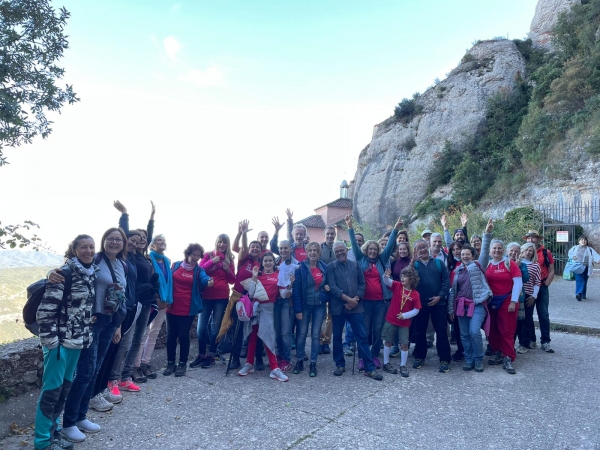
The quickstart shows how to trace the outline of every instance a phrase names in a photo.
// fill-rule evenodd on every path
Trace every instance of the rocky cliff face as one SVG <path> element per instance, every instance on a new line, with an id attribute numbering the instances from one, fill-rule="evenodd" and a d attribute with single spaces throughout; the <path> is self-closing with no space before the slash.
<path id="1" fill-rule="evenodd" d="M 552 51 L 552 44 L 551 40 L 552 36 L 551 32 L 560 14 L 561 13 L 571 8 L 572 4 L 581 3 L 581 0 L 539 0 L 536 9 L 534 17 L 531 24 L 529 36 L 535 45 Z"/>
<path id="2" fill-rule="evenodd" d="M 354 212 L 360 222 L 366 223 L 379 230 L 395 222 L 397 214 L 410 215 L 416 206 L 427 194 L 428 176 L 434 161 L 440 154 L 447 139 L 459 145 L 474 134 L 485 118 L 488 99 L 497 93 L 513 89 L 517 78 L 525 75 L 525 61 L 513 42 L 506 40 L 480 42 L 474 46 L 448 78 L 426 91 L 418 101 L 423 107 L 423 111 L 405 124 L 391 118 L 376 126 L 374 130 L 372 142 L 361 152 L 353 186 Z"/>

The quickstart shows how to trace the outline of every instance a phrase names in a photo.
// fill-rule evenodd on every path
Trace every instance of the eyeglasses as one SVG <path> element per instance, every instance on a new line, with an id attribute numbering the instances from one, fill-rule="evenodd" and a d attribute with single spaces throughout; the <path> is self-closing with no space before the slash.
<path id="1" fill-rule="evenodd" d="M 118 238 L 108 237 L 110 238 L 106 238 L 107 243 L 108 242 L 117 243 L 122 243 L 123 241 L 122 239 Z"/>

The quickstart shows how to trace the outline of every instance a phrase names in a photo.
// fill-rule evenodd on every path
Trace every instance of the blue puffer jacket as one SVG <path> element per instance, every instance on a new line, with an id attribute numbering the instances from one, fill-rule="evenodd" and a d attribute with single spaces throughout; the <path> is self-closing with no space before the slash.
<path id="1" fill-rule="evenodd" d="M 192 288 L 192 294 L 190 310 L 189 315 L 192 316 L 199 314 L 202 310 L 202 301 L 201 292 L 207 285 L 210 278 L 206 273 L 203 268 L 198 265 L 194 269 L 194 276 Z M 180 267 L 181 261 L 176 262 L 172 264 L 172 269 L 173 274 Z"/>
<path id="2" fill-rule="evenodd" d="M 305 298 L 307 290 L 312 288 L 309 283 L 315 284 L 310 270 L 309 261 L 307 260 L 300 264 L 300 268 L 295 270 L 295 279 L 292 288 L 292 294 L 294 314 L 302 313 L 304 308 Z M 326 266 L 320 259 L 317 263 L 317 267 L 323 274 L 322 283 L 318 286 L 314 286 L 317 291 L 317 296 L 321 304 L 326 304 L 329 300 L 329 293 L 323 289 L 327 283 L 326 276 Z"/>
<path id="3" fill-rule="evenodd" d="M 380 275 L 380 279 L 383 293 L 383 300 L 390 301 L 392 297 L 392 293 L 383 281 L 383 276 L 387 267 L 390 267 L 390 258 L 393 252 L 396 242 L 396 238 L 398 233 L 397 230 L 393 229 L 385 248 L 379 255 L 376 262 L 376 266 Z M 369 259 L 363 253 L 358 245 L 355 237 L 355 233 L 353 229 L 348 230 L 353 252 L 356 258 L 356 260 L 363 272 L 369 268 Z M 376 299 L 368 299 L 372 301 Z"/>

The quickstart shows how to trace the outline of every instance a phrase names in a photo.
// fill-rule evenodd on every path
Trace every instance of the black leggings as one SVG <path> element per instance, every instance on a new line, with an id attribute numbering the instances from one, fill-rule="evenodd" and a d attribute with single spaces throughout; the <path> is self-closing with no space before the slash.
<path id="1" fill-rule="evenodd" d="M 166 314 L 167 332 L 167 340 L 166 344 L 167 350 L 167 361 L 172 362 L 176 361 L 176 355 L 177 341 L 179 338 L 180 350 L 180 354 L 179 363 L 186 363 L 188 359 L 190 346 L 190 334 L 191 326 L 195 316 L 181 316 L 168 313 Z"/>

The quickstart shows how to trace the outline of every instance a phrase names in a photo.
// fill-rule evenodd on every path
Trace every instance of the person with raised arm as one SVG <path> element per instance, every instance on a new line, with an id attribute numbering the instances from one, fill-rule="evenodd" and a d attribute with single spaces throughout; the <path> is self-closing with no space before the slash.
<path id="1" fill-rule="evenodd" d="M 147 257 L 147 250 L 153 236 L 155 220 L 154 220 L 156 208 L 153 202 L 151 200 L 151 215 L 146 229 L 135 229 L 144 235 L 142 241 L 140 244 L 143 250 L 141 254 Z M 129 216 L 126 207 L 117 199 L 113 204 L 116 209 L 121 212 L 121 216 L 119 219 L 119 228 L 123 229 L 126 235 L 129 235 Z"/>
<path id="2" fill-rule="evenodd" d="M 453 235 L 451 237 L 448 227 L 447 219 L 445 213 L 441 218 L 441 223 L 443 227 L 444 231 L 444 238 L 447 248 L 453 241 L 460 242 L 463 244 L 469 243 L 467 231 L 467 226 L 468 218 L 466 213 L 461 213 L 461 220 L 462 228 L 456 228 Z"/>
<path id="3" fill-rule="evenodd" d="M 353 251 L 364 274 L 366 285 L 363 304 L 365 325 L 366 331 L 371 330 L 372 336 L 371 355 L 377 369 L 381 368 L 379 357 L 382 345 L 381 334 L 392 293 L 384 282 L 383 277 L 386 269 L 390 267 L 390 258 L 396 244 L 396 236 L 404 222 L 400 217 L 395 224 L 385 248 L 382 252 L 379 245 L 376 241 L 368 240 L 359 248 L 354 232 L 352 216 L 347 215 L 345 219 Z M 359 370 L 364 369 L 364 362 L 359 359 Z"/>
<path id="4" fill-rule="evenodd" d="M 307 258 L 307 254 L 305 248 L 307 244 L 305 241 L 307 234 L 306 226 L 300 223 L 296 224 L 293 223 L 293 212 L 289 208 L 286 209 L 287 221 L 287 236 L 289 241 L 292 242 L 292 254 L 297 261 L 302 262 Z"/>

